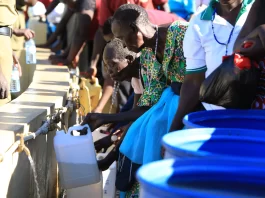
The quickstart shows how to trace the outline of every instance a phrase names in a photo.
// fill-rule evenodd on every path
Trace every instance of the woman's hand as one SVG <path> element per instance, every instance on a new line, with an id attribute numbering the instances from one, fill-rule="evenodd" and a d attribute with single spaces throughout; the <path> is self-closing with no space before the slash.
<path id="1" fill-rule="evenodd" d="M 96 129 L 104 124 L 105 124 L 104 121 L 104 114 L 96 113 L 91 113 L 87 114 L 81 125 L 83 125 L 88 124 L 92 132 Z"/>
<path id="2" fill-rule="evenodd" d="M 245 36 L 244 40 L 242 44 L 241 42 L 240 49 L 237 50 L 242 54 L 246 56 L 252 57 L 263 58 L 265 55 L 265 24 L 263 25 L 262 25 L 257 28 L 246 37 Z"/>

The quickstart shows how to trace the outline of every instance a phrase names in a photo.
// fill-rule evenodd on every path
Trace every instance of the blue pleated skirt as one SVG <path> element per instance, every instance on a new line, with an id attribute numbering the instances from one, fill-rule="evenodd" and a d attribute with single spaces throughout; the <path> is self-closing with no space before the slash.
<path id="1" fill-rule="evenodd" d="M 144 164 L 158 160 L 162 159 L 161 152 L 161 141 L 163 136 L 168 133 L 179 103 L 179 96 L 174 94 L 174 93 L 170 86 L 169 88 L 165 89 L 158 103 L 156 104 L 139 118 L 132 124 L 127 133 L 120 148 L 120 152 L 130 159 L 133 162 L 139 164 Z"/>

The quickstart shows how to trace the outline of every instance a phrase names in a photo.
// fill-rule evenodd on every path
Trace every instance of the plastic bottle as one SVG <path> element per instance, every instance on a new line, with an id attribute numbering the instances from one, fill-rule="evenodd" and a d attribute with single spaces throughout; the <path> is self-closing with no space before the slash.
<path id="1" fill-rule="evenodd" d="M 13 66 L 13 68 L 11 76 L 10 92 L 12 93 L 16 93 L 20 92 L 20 79 L 19 72 L 17 67 Z"/>
<path id="2" fill-rule="evenodd" d="M 29 39 L 31 40 L 26 41 L 25 45 L 26 51 L 26 63 L 29 64 L 36 64 L 36 48 L 35 43 L 33 39 Z"/>

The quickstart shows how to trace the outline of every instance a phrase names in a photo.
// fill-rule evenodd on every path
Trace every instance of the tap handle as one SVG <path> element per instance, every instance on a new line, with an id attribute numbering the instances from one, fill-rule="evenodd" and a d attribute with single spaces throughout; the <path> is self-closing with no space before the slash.
<path id="1" fill-rule="evenodd" d="M 23 146 L 24 146 L 24 134 L 22 133 L 17 134 L 15 135 L 20 137 L 20 145 Z"/>

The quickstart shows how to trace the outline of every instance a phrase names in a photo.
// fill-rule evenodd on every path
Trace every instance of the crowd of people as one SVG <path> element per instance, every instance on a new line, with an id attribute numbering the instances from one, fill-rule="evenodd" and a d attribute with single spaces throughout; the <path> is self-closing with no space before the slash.
<path id="1" fill-rule="evenodd" d="M 109 128 L 109 135 L 95 143 L 96 150 L 105 149 L 112 145 L 112 135 L 118 131 L 119 138 L 114 147 L 103 160 L 98 161 L 99 169 L 106 170 L 116 160 L 118 164 L 116 187 L 120 192 L 120 197 L 126 197 L 130 198 L 139 196 L 139 184 L 134 176 L 140 166 L 163 158 L 163 149 L 160 145 L 163 134 L 184 128 L 182 120 L 185 115 L 195 111 L 205 110 L 226 109 L 221 104 L 210 104 L 200 100 L 200 89 L 202 84 L 223 63 L 223 58 L 238 53 L 258 63 L 260 74 L 256 94 L 248 108 L 265 109 L 265 93 L 264 85 L 265 69 L 263 60 L 265 56 L 265 15 L 262 9 L 265 5 L 265 0 L 212 0 L 208 1 L 180 0 L 71 0 L 33 1 L 25 0 L 27 17 L 37 16 L 46 18 L 61 2 L 65 7 L 64 12 L 58 11 L 61 17 L 59 21 L 53 22 L 57 27 L 49 37 L 46 44 L 39 46 L 49 48 L 53 51 L 61 50 L 61 53 L 49 56 L 52 63 L 66 65 L 70 67 L 78 67 L 79 57 L 86 45 L 90 50 L 89 65 L 82 75 L 87 78 L 100 77 L 104 79 L 102 96 L 96 108 L 85 117 L 82 124 L 88 124 L 92 131 L 105 124 L 113 124 Z M 0 105 L 10 101 L 9 88 L 12 64 L 19 65 L 15 56 L 12 52 L 11 41 L 12 34 L 30 39 L 34 36 L 34 32 L 23 27 L 16 29 L 11 27 L 16 22 L 21 1 L 0 1 L 0 76 Z M 117 99 L 119 107 L 114 114 L 102 113 L 104 107 L 113 94 Z M 71 42 L 66 44 L 67 24 L 75 14 L 77 23 L 74 29 Z"/>

